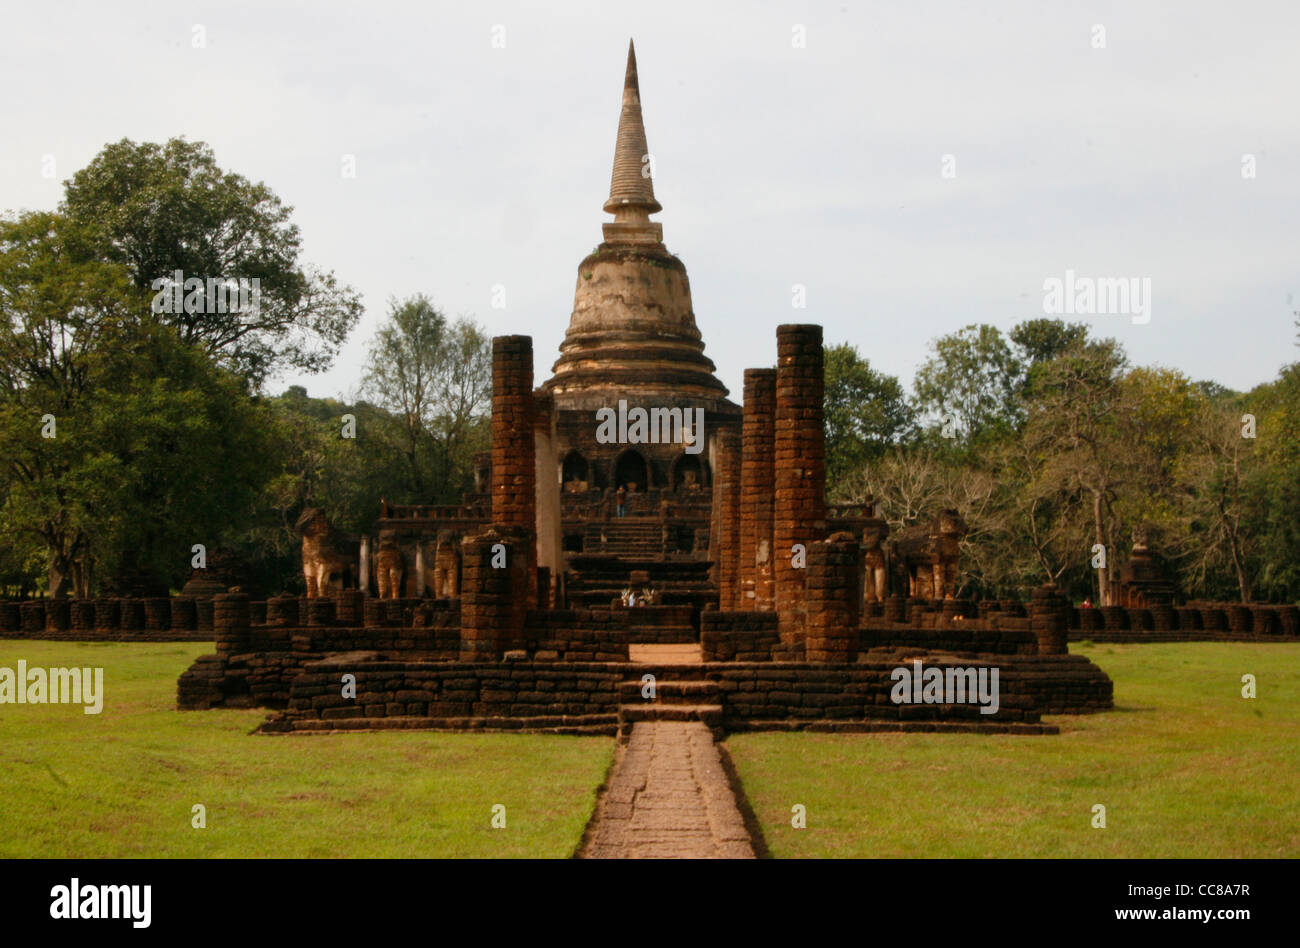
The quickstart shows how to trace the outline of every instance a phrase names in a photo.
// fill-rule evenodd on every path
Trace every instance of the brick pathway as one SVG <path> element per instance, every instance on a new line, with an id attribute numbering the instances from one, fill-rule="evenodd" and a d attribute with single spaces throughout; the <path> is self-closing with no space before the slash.
<path id="1" fill-rule="evenodd" d="M 580 856 L 584 858 L 754 858 L 752 844 L 709 729 L 702 722 L 652 721 L 635 723 L 627 745 L 621 748 L 609 784 L 598 803 Z"/>

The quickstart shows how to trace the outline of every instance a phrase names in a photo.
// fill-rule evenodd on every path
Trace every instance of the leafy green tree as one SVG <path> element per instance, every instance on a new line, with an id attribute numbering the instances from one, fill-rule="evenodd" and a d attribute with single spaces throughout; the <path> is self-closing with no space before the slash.
<path id="1" fill-rule="evenodd" d="M 1004 435 L 1019 426 L 1021 414 L 1017 396 L 1025 369 L 997 327 L 982 324 L 966 326 L 958 332 L 938 338 L 932 344 L 934 354 L 919 368 L 915 381 L 915 395 L 918 408 L 936 420 L 934 427 L 946 437 L 952 437 L 969 447 Z"/>
<path id="2" fill-rule="evenodd" d="M 843 343 L 825 349 L 825 419 L 828 484 L 831 490 L 848 475 L 882 454 L 911 430 L 913 414 L 898 378 L 874 370 L 853 345 Z"/>
<path id="3" fill-rule="evenodd" d="M 1127 360 L 1116 342 L 1107 340 L 1086 344 L 1042 365 L 1026 403 L 1027 419 L 1023 436 L 1040 491 L 1049 491 L 1066 498 L 1081 495 L 1090 546 L 1078 552 L 1081 559 L 1091 559 L 1092 545 L 1100 545 L 1106 553 L 1105 564 L 1096 570 L 1099 604 L 1113 604 L 1114 592 L 1111 575 L 1116 566 L 1117 541 L 1123 527 L 1117 503 L 1121 492 L 1132 484 L 1135 474 L 1128 446 L 1123 443 L 1119 425 L 1124 409 L 1121 383 Z"/>
<path id="4" fill-rule="evenodd" d="M 264 407 L 247 397 L 240 377 L 214 364 L 202 351 L 179 341 L 173 328 L 145 323 L 114 349 L 96 352 L 97 394 L 83 440 L 84 453 L 74 474 L 77 483 L 75 508 L 82 512 L 93 561 L 107 577 L 160 594 L 179 587 L 190 572 L 194 544 L 202 544 L 207 554 L 229 547 L 254 516 L 263 486 L 273 473 Z"/>
<path id="5" fill-rule="evenodd" d="M 392 416 L 391 439 L 406 460 L 408 488 L 423 502 L 457 503 L 472 481 L 473 455 L 487 446 L 490 432 L 488 423 L 491 395 L 491 343 L 485 333 L 470 320 L 462 318 L 452 325 L 426 296 L 417 295 L 403 301 L 391 300 L 389 316 L 372 340 L 363 378 L 363 394 Z"/>
<path id="6" fill-rule="evenodd" d="M 1009 334 L 1010 341 L 1018 348 L 1019 360 L 1028 366 L 1054 359 L 1068 350 L 1085 342 L 1088 335 L 1088 326 L 1083 323 L 1067 323 L 1058 319 L 1038 318 L 1018 323 Z"/>
<path id="7" fill-rule="evenodd" d="M 1243 406 L 1257 418 L 1256 447 L 1259 469 L 1246 496 L 1256 508 L 1254 517 L 1260 531 L 1256 547 L 1258 556 L 1254 591 L 1275 601 L 1300 602 L 1300 478 L 1296 473 L 1300 468 L 1300 362 L 1283 367 L 1276 380 L 1256 388 L 1244 397 Z"/>
<path id="8" fill-rule="evenodd" d="M 37 545 L 46 555 L 42 570 L 50 596 L 87 595 L 95 583 L 124 578 L 162 593 L 188 571 L 193 543 L 214 549 L 233 524 L 244 518 L 264 476 L 260 420 L 240 378 L 216 366 L 204 352 L 179 340 L 176 330 L 141 317 L 143 293 L 132 284 L 124 267 L 77 253 L 86 229 L 67 217 L 37 212 L 5 221 L 0 228 L 0 453 L 5 457 L 0 532 L 14 545 Z"/>
<path id="9" fill-rule="evenodd" d="M 84 596 L 89 580 L 87 565 L 90 537 L 81 506 L 79 471 L 86 449 L 78 437 L 92 421 L 97 354 L 117 344 L 140 302 L 120 267 L 92 259 L 79 259 L 75 249 L 85 233 L 68 219 L 50 213 L 29 213 L 0 222 L 0 435 L 4 506 L 0 513 L 0 530 L 13 546 L 37 546 L 43 551 L 47 588 L 50 596 L 65 596 L 72 588 Z"/>
<path id="10" fill-rule="evenodd" d="M 86 238 L 81 254 L 124 266 L 137 289 L 149 291 L 151 309 L 168 308 L 172 295 L 158 281 L 169 281 L 176 272 L 203 282 L 201 290 L 186 290 L 181 309 L 157 314 L 158 319 L 176 328 L 182 341 L 202 347 L 256 386 L 280 368 L 291 367 L 315 372 L 327 367 L 363 311 L 359 296 L 332 275 L 300 262 L 300 233 L 290 221 L 290 211 L 268 187 L 219 168 L 208 145 L 177 138 L 162 145 L 124 140 L 107 146 L 67 182 L 60 210 L 83 227 Z M 235 304 L 219 299 L 221 288 L 206 281 L 234 281 L 258 279 L 261 299 Z"/>

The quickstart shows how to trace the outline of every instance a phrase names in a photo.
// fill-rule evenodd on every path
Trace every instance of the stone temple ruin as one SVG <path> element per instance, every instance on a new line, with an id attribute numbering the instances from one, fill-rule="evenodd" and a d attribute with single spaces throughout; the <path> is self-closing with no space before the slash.
<path id="1" fill-rule="evenodd" d="M 267 732 L 376 728 L 493 728 L 626 735 L 637 720 L 698 720 L 714 731 L 767 728 L 1004 730 L 1027 733 L 1053 732 L 1040 716 L 1111 708 L 1113 684 L 1095 664 L 1067 652 L 1068 604 L 1051 589 L 1038 590 L 1027 615 L 1019 603 L 971 603 L 954 598 L 957 557 L 965 526 L 954 510 L 895 539 L 872 507 L 829 507 L 825 498 L 822 330 L 814 324 L 777 327 L 775 366 L 746 370 L 742 405 L 733 404 L 705 354 L 684 265 L 664 247 L 652 177 L 641 174 L 646 145 L 634 52 L 629 51 L 603 242 L 578 267 L 573 314 L 551 377 L 535 388 L 533 341 L 520 335 L 493 339 L 492 450 L 480 463 L 477 491 L 458 506 L 382 506 L 377 539 L 354 552 L 333 546 L 321 512 L 307 511 L 301 520 L 308 594 L 252 603 L 239 592 L 216 595 L 209 609 L 217 652 L 200 658 L 179 680 L 180 707 L 263 706 L 276 712 L 262 727 Z M 999 668 L 1000 697 L 994 714 L 964 701 L 900 702 L 891 697 L 896 668 L 917 661 L 943 672 Z M 339 686 L 354 675 L 355 695 Z"/>
<path id="2" fill-rule="evenodd" d="M 629 733 L 636 721 L 702 721 L 710 729 L 962 730 L 1053 731 L 1040 716 L 1112 708 L 1112 682 L 1098 667 L 1068 651 L 1068 637 L 1104 641 L 1300 641 L 1300 608 L 1288 605 L 1181 602 L 1141 537 L 1117 584 L 1116 606 L 1076 608 L 1045 586 L 1029 602 L 958 599 L 954 583 L 965 525 L 956 510 L 893 535 L 872 505 L 828 506 L 825 501 L 822 335 L 817 325 L 778 326 L 775 366 L 745 370 L 742 406 L 731 402 L 703 348 L 683 264 L 664 248 L 652 180 L 639 174 L 646 145 L 634 57 L 630 50 L 603 241 L 578 267 L 574 312 L 551 377 L 535 389 L 533 350 L 528 337 L 499 337 L 493 344 L 492 450 L 479 464 L 477 491 L 457 506 L 381 506 L 378 535 L 355 544 L 329 527 L 327 512 L 309 508 L 299 517 L 306 593 L 255 601 L 232 589 L 233 570 L 199 569 L 178 595 L 0 602 L 0 637 L 56 640 L 217 641 L 179 680 L 180 708 L 263 707 L 275 712 L 263 727 L 269 733 L 357 728 L 488 728 L 606 734 Z M 998 668 L 1000 699 L 995 714 L 964 701 L 897 701 L 895 674 L 918 660 L 945 675 Z M 355 695 L 342 693 L 344 675 L 355 676 Z"/>

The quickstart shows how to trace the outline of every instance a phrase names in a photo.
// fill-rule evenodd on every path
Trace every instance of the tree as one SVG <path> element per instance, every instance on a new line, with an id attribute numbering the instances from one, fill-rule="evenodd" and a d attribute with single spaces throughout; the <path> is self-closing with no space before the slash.
<path id="1" fill-rule="evenodd" d="M 1071 480 L 1060 477 L 1051 454 L 1035 450 L 1029 438 L 1017 438 L 1006 445 L 999 466 L 1007 504 L 1008 548 L 1010 556 L 1019 563 L 1025 585 L 1036 585 L 1031 576 L 1070 591 L 1080 578 L 1087 578 L 1086 559 L 1080 554 L 1089 548 L 1087 511 L 1081 492 Z"/>
<path id="2" fill-rule="evenodd" d="M 36 544 L 44 553 L 47 585 L 50 596 L 66 596 L 71 588 L 84 595 L 89 579 L 85 566 L 90 541 L 85 522 L 78 514 L 77 470 L 86 450 L 75 434 L 93 418 L 90 398 L 94 388 L 95 354 L 117 343 L 141 299 L 132 291 L 121 268 L 95 260 L 77 259 L 75 248 L 85 235 L 75 223 L 49 213 L 30 213 L 0 222 L 0 377 L 0 457 L 4 457 L 4 506 L 0 522 L 6 541 L 16 546 Z"/>
<path id="3" fill-rule="evenodd" d="M 1257 417 L 1256 447 L 1258 470 L 1246 495 L 1254 508 L 1253 516 L 1260 535 L 1256 544 L 1258 565 L 1255 577 L 1255 591 L 1275 601 L 1300 602 L 1300 478 L 1295 474 L 1300 468 L 1300 362 L 1283 367 L 1275 381 L 1259 386 L 1244 397 L 1244 407 Z"/>
<path id="4" fill-rule="evenodd" d="M 1038 318 L 1018 323 L 1008 335 L 1017 348 L 1020 361 L 1030 366 L 1057 358 L 1068 350 L 1085 343 L 1088 333 L 1088 326 L 1083 323 L 1067 323 L 1058 319 Z"/>
<path id="5" fill-rule="evenodd" d="M 1027 419 L 1024 433 L 1025 447 L 1039 472 L 1039 485 L 1048 486 L 1067 497 L 1078 491 L 1086 497 L 1092 544 L 1099 546 L 1105 557 L 1096 570 L 1100 604 L 1113 604 L 1114 592 L 1110 579 L 1120 526 L 1116 503 L 1119 491 L 1130 484 L 1133 473 L 1127 446 L 1118 435 L 1117 423 L 1123 412 L 1120 383 L 1126 360 L 1120 347 L 1111 339 L 1076 347 L 1042 366 L 1031 389 L 1026 394 Z"/>
<path id="6" fill-rule="evenodd" d="M 201 544 L 207 557 L 233 544 L 254 516 L 264 483 L 274 474 L 265 407 L 245 395 L 242 378 L 215 364 L 204 352 L 180 341 L 174 329 L 146 322 L 138 325 L 118 345 L 95 352 L 96 389 L 90 422 L 76 435 L 84 450 L 73 473 L 73 506 L 89 540 L 90 563 L 124 588 L 137 588 L 161 595 L 179 586 L 190 573 L 194 544 Z"/>
<path id="7" fill-rule="evenodd" d="M 472 455 L 488 444 L 488 413 L 491 395 L 491 343 L 481 329 L 470 320 L 462 318 L 452 325 L 427 297 L 418 295 L 403 301 L 391 300 L 388 320 L 373 336 L 364 372 L 362 392 L 394 417 L 394 439 L 406 461 L 409 488 L 423 502 L 456 502 L 472 480 Z"/>
<path id="8" fill-rule="evenodd" d="M 81 254 L 124 266 L 137 289 L 151 292 L 151 309 L 166 308 L 155 317 L 176 329 L 183 342 L 200 346 L 257 386 L 277 370 L 288 366 L 315 372 L 327 367 L 363 311 L 359 296 L 329 273 L 299 263 L 301 236 L 289 219 L 291 211 L 264 185 L 220 169 L 209 146 L 177 138 L 162 145 L 124 140 L 105 147 L 95 159 L 67 182 L 60 210 L 85 230 Z M 222 296 L 226 284 L 257 279 L 259 293 L 233 303 Z M 183 287 L 182 307 L 175 307 L 167 284 L 177 272 L 200 285 Z"/>
<path id="9" fill-rule="evenodd" d="M 42 570 L 50 596 L 88 595 L 96 576 L 128 577 L 160 593 L 187 571 L 193 543 L 213 549 L 232 524 L 242 521 L 263 477 L 262 425 L 240 378 L 217 367 L 205 353 L 181 341 L 174 329 L 141 317 L 145 295 L 132 284 L 124 267 L 77 253 L 86 231 L 76 222 L 57 214 L 26 214 L 0 225 L 0 451 L 7 463 L 0 477 L 0 534 L 14 545 L 38 546 L 46 554 Z"/>
<path id="10" fill-rule="evenodd" d="M 1263 487 L 1258 478 L 1258 459 L 1253 438 L 1243 436 L 1243 413 L 1235 398 L 1212 399 L 1203 395 L 1198 399 L 1193 448 L 1182 461 L 1182 469 L 1194 487 L 1188 499 L 1189 515 L 1188 531 L 1195 544 L 1187 569 L 1188 585 L 1217 597 L 1220 587 L 1215 577 L 1227 568 L 1235 579 L 1236 592 L 1242 602 L 1249 602 L 1253 596 L 1252 564 L 1258 507 L 1252 502 L 1256 489 Z"/>
<path id="11" fill-rule="evenodd" d="M 896 378 L 876 371 L 854 346 L 844 343 L 825 349 L 825 419 L 828 483 L 832 488 L 846 476 L 882 454 L 909 431 L 914 420 L 902 387 Z"/>
<path id="12" fill-rule="evenodd" d="M 919 368 L 915 382 L 916 401 L 920 409 L 938 418 L 940 429 L 946 429 L 969 446 L 1015 429 L 1021 419 L 1016 397 L 1025 370 L 996 326 L 967 325 L 958 332 L 938 338 L 932 344 L 934 354 Z"/>

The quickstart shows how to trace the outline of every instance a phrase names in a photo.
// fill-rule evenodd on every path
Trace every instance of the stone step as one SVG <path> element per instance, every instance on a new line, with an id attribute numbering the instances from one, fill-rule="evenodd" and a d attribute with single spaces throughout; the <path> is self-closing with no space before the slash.
<path id="1" fill-rule="evenodd" d="M 574 735 L 616 735 L 619 718 L 616 714 L 546 715 L 519 717 L 490 716 L 437 718 L 431 717 L 397 716 L 377 718 L 350 718 L 326 720 L 302 718 L 282 713 L 264 722 L 259 729 L 262 733 L 350 731 L 360 730 L 517 731 Z"/>
<path id="2" fill-rule="evenodd" d="M 714 681 L 698 679 L 680 680 L 660 680 L 656 676 L 654 700 L 642 698 L 642 681 L 638 679 L 621 682 L 619 686 L 619 694 L 621 705 L 709 705 L 718 704 L 721 691 L 719 684 Z"/>
<path id="3" fill-rule="evenodd" d="M 723 726 L 723 707 L 719 704 L 665 704 L 643 702 L 639 704 L 621 704 L 618 710 L 618 738 L 621 743 L 626 743 L 635 725 L 640 722 L 688 722 L 699 721 L 709 728 L 715 739 L 721 740 L 725 734 Z"/>

